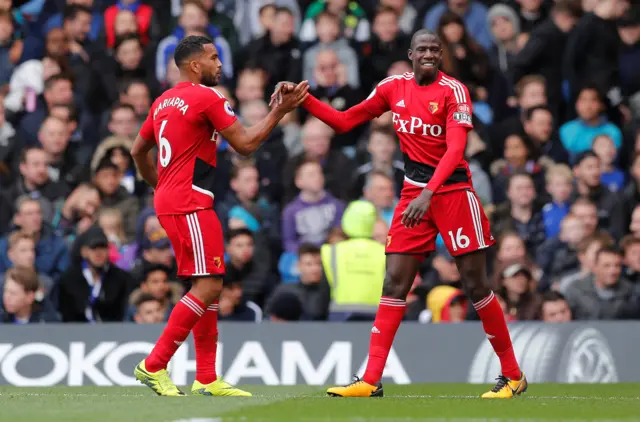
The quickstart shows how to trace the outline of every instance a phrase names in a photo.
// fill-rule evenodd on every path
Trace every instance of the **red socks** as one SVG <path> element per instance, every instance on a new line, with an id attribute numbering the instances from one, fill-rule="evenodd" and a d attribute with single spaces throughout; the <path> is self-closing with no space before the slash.
<path id="1" fill-rule="evenodd" d="M 203 384 L 208 384 L 217 380 L 216 370 L 216 358 L 218 334 L 217 324 L 218 316 L 218 301 L 214 301 L 214 303 L 208 307 L 206 311 L 193 328 L 193 333 L 195 345 L 196 359 L 196 380 Z"/>
<path id="2" fill-rule="evenodd" d="M 146 369 L 150 372 L 156 372 L 162 369 L 166 369 L 168 363 L 171 358 L 180 345 L 184 342 L 191 330 L 205 312 L 204 304 L 200 300 L 188 293 L 176 304 L 171 313 L 167 324 L 163 332 L 145 363 Z"/>
<path id="3" fill-rule="evenodd" d="M 502 309 L 493 292 L 490 295 L 480 301 L 473 304 L 482 322 L 484 330 L 492 346 L 500 361 L 503 375 L 513 380 L 520 380 L 521 372 L 515 356 L 511 340 Z"/>
<path id="4" fill-rule="evenodd" d="M 366 369 L 364 374 L 362 380 L 371 385 L 377 384 L 382 377 L 387 358 L 396 333 L 405 313 L 406 303 L 403 299 L 395 299 L 387 297 L 381 297 L 379 306 L 371 333 L 369 351 L 369 355 Z"/>

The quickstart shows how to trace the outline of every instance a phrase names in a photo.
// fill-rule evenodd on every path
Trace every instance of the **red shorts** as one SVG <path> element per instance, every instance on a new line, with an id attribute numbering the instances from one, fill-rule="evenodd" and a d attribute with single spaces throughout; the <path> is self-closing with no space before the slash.
<path id="1" fill-rule="evenodd" d="M 211 209 L 197 211 L 191 214 L 165 215 L 158 216 L 160 223 L 165 230 L 173 247 L 178 267 L 178 276 L 183 278 L 213 275 L 223 275 L 225 271 L 224 258 L 224 245 L 222 228 L 216 213 Z"/>
<path id="2" fill-rule="evenodd" d="M 490 225 L 478 198 L 472 190 L 457 190 L 433 195 L 430 206 L 420 223 L 412 228 L 406 228 L 401 222 L 403 213 L 411 201 L 419 195 L 424 188 L 410 184 L 405 181 L 402 191 L 400 200 L 396 207 L 387 239 L 386 253 L 410 254 L 423 257 L 436 249 L 436 238 L 439 232 L 452 256 L 458 256 L 491 246 L 496 242 L 490 232 Z"/>

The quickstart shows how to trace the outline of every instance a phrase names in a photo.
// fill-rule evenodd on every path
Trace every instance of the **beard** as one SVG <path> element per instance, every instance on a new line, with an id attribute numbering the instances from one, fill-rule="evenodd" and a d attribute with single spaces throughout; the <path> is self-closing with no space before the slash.
<path id="1" fill-rule="evenodd" d="M 213 87 L 218 85 L 219 81 L 219 76 L 216 75 L 212 73 L 210 74 L 203 74 L 202 77 L 201 81 L 202 85 L 204 85 L 208 87 Z"/>

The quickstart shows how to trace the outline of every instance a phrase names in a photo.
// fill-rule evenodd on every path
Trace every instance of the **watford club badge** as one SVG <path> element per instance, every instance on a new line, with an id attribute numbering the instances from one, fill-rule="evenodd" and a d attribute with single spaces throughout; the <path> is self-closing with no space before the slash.
<path id="1" fill-rule="evenodd" d="M 433 114 L 437 112 L 439 108 L 439 106 L 437 102 L 430 102 L 429 105 L 429 111 Z"/>
<path id="2" fill-rule="evenodd" d="M 220 268 L 222 262 L 220 257 L 214 257 L 214 265 L 218 268 Z"/>

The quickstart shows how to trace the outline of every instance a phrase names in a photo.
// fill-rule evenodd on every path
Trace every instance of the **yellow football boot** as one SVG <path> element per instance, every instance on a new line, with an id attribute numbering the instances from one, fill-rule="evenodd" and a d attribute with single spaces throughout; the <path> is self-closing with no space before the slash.
<path id="1" fill-rule="evenodd" d="M 376 385 L 370 385 L 356 376 L 354 382 L 345 386 L 332 387 L 327 390 L 327 395 L 334 397 L 383 397 L 383 390 L 381 382 Z"/>
<path id="2" fill-rule="evenodd" d="M 191 391 L 193 395 L 208 396 L 242 397 L 252 397 L 251 393 L 239 389 L 224 381 L 221 377 L 217 377 L 217 380 L 211 383 L 205 385 L 196 380 L 193 385 Z"/>
<path id="3" fill-rule="evenodd" d="M 174 397 L 186 395 L 178 389 L 171 379 L 167 370 L 163 369 L 153 373 L 147 371 L 145 364 L 145 359 L 136 366 L 134 373 L 136 379 L 153 390 L 158 396 L 170 396 Z"/>
<path id="4" fill-rule="evenodd" d="M 513 398 L 526 392 L 528 385 L 524 372 L 521 372 L 521 376 L 519 380 L 512 380 L 501 374 L 497 379 L 497 383 L 492 389 L 481 396 L 482 398 L 495 399 L 504 399 Z"/>

